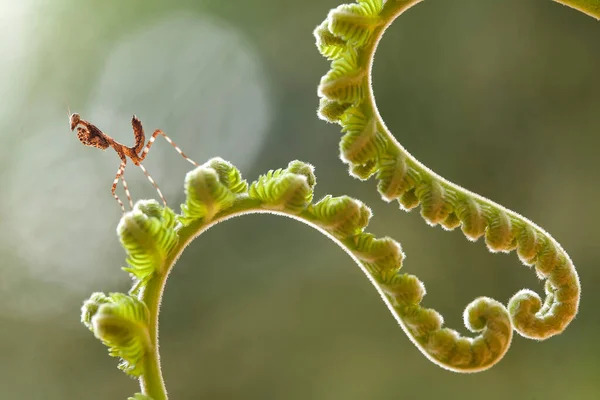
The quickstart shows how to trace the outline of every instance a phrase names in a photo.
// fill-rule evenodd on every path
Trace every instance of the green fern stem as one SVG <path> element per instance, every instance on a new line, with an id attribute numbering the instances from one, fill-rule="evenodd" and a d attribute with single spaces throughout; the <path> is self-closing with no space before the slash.
<path id="1" fill-rule="evenodd" d="M 539 277 L 546 280 L 544 303 L 536 293 L 526 289 L 520 291 L 509 300 L 508 308 L 514 329 L 524 337 L 542 340 L 562 332 L 575 316 L 579 307 L 580 283 L 572 262 L 558 243 L 540 227 L 518 214 L 446 180 L 429 169 L 413 157 L 396 139 L 386 127 L 376 107 L 372 86 L 372 67 L 376 49 L 385 31 L 400 14 L 423 0 L 358 0 L 356 4 L 344 5 L 332 10 L 325 21 L 315 29 L 317 47 L 324 56 L 332 61 L 331 68 L 321 81 L 318 94 L 321 98 L 319 116 L 326 121 L 340 124 L 344 133 L 340 145 L 340 158 L 350 166 L 350 175 L 363 180 L 375 176 L 378 181 L 378 190 L 385 201 L 397 201 L 406 212 L 421 205 L 421 214 L 429 225 L 441 225 L 446 231 L 460 227 L 468 239 L 474 241 L 484 236 L 488 249 L 493 252 L 509 252 L 516 249 L 519 257 L 525 265 L 534 266 Z M 592 2 L 587 2 L 587 12 L 593 11 Z M 401 312 L 400 318 L 406 320 L 408 314 Z M 435 359 L 431 351 L 428 356 Z"/>
<path id="2" fill-rule="evenodd" d="M 371 217 L 371 210 L 359 201 L 346 196 L 337 197 L 327 196 L 313 203 L 315 180 L 312 166 L 296 161 L 290 163 L 287 168 L 268 172 L 249 186 L 232 165 L 220 159 L 214 159 L 188 173 L 186 180 L 187 201 L 182 207 L 182 215 L 175 215 L 171 209 L 160 207 L 156 201 L 139 201 L 131 212 L 124 214 L 117 230 L 128 255 L 126 271 L 134 277 L 134 285 L 128 295 L 95 293 L 82 307 L 82 321 L 109 349 L 110 355 L 121 358 L 120 368 L 130 375 L 139 378 L 142 393 L 137 397 L 158 400 L 168 399 L 161 372 L 158 348 L 158 322 L 161 299 L 170 271 L 188 244 L 212 226 L 227 219 L 248 214 L 267 213 L 288 217 L 308 224 L 336 242 L 359 266 L 375 287 L 390 311 L 409 337 L 426 356 L 444 368 L 457 371 L 472 372 L 488 368 L 502 358 L 510 344 L 512 329 L 508 312 L 502 304 L 487 298 L 478 298 L 465 311 L 465 324 L 471 331 L 480 333 L 475 339 L 461 337 L 456 331 L 443 327 L 443 318 L 436 311 L 420 306 L 425 293 L 424 285 L 414 276 L 400 273 L 404 255 L 399 244 L 390 238 L 378 238 L 364 231 Z"/>
<path id="3" fill-rule="evenodd" d="M 535 292 L 523 289 L 509 301 L 508 308 L 493 299 L 481 296 L 466 307 L 464 317 L 466 328 L 479 335 L 473 338 L 461 337 L 456 331 L 443 327 L 443 318 L 434 310 L 421 307 L 426 288 L 415 276 L 399 273 L 404 256 L 399 244 L 390 238 L 377 238 L 365 231 L 372 213 L 364 204 L 348 197 L 326 197 L 313 204 L 313 192 L 316 182 L 312 166 L 294 160 L 287 168 L 268 172 L 249 186 L 236 168 L 224 160 L 213 159 L 187 174 L 185 186 L 187 197 L 180 216 L 154 201 L 140 201 L 122 219 L 117 230 L 128 257 L 126 270 L 135 280 L 129 294 L 95 293 L 82 306 L 81 320 L 109 349 L 109 355 L 120 358 L 119 368 L 139 380 L 142 391 L 129 399 L 139 400 L 167 400 L 167 394 L 161 372 L 158 341 L 158 322 L 161 300 L 169 274 L 185 247 L 203 232 L 219 222 L 246 214 L 267 213 L 289 217 L 308 224 L 333 240 L 354 260 L 375 287 L 389 310 L 410 339 L 425 356 L 443 368 L 459 372 L 474 372 L 489 368 L 503 357 L 510 345 L 513 329 L 526 337 L 543 339 L 562 332 L 575 316 L 579 303 L 580 284 L 571 260 L 557 242 L 538 226 L 516 213 L 447 181 L 420 163 L 400 145 L 386 127 L 377 110 L 372 90 L 372 62 L 378 43 L 386 29 L 401 13 L 422 0 L 358 0 L 356 4 L 339 6 L 315 31 L 320 52 L 332 61 L 332 68 L 322 80 L 319 89 L 321 100 L 319 114 L 322 119 L 340 124 L 345 134 L 340 145 L 341 159 L 348 164 L 352 175 L 363 180 L 375 175 L 379 181 L 378 190 L 385 201 L 397 200 L 403 209 L 410 210 L 421 205 L 421 213 L 427 223 L 449 230 L 460 227 L 468 239 L 475 241 L 482 236 L 491 252 L 516 250 L 523 264 L 534 265 L 539 278 L 546 279 L 544 304 Z M 600 0 L 558 1 L 596 17 L 600 15 Z"/>
<path id="4" fill-rule="evenodd" d="M 500 359 L 508 347 L 512 334 L 507 312 L 502 305 L 492 300 L 483 298 L 468 311 L 465 320 L 496 319 L 496 325 L 479 338 L 479 343 L 464 338 L 462 349 L 444 342 L 456 340 L 460 337 L 455 331 L 441 329 L 442 319 L 435 311 L 422 308 L 418 305 L 425 293 L 421 283 L 414 276 L 398 274 L 403 256 L 397 243 L 387 238 L 379 242 L 370 235 L 362 232 L 370 216 L 370 210 L 360 203 L 347 197 L 337 198 L 327 197 L 323 200 L 329 203 L 330 209 L 335 209 L 334 201 L 352 205 L 335 213 L 341 219 L 333 223 L 319 209 L 319 203 L 302 207 L 300 211 L 286 207 L 270 207 L 261 199 L 253 198 L 246 194 L 240 194 L 230 206 L 216 213 L 209 219 L 197 219 L 177 230 L 178 242 L 157 270 L 162 271 L 150 278 L 138 298 L 148 306 L 150 316 L 149 327 L 153 349 L 158 349 L 158 321 L 161 297 L 169 274 L 181 254 L 190 242 L 214 225 L 228 219 L 249 214 L 268 213 L 292 218 L 311 226 L 330 238 L 349 254 L 375 286 L 384 301 L 403 328 L 419 348 L 423 347 L 415 337 L 415 332 L 420 332 L 420 338 L 435 332 L 439 334 L 426 339 L 439 344 L 430 344 L 444 359 L 451 356 L 461 360 L 465 369 L 475 370 L 488 367 Z M 146 358 L 147 362 L 140 380 L 143 392 L 156 400 L 166 399 L 158 355 L 155 351 Z M 401 309 L 413 317 L 410 328 L 398 315 Z M 478 322 L 467 323 L 471 330 L 482 330 L 486 327 Z M 436 363 L 440 363 L 440 359 L 432 358 Z"/>
<path id="5" fill-rule="evenodd" d="M 600 0 L 552 0 L 554 1 L 572 8 L 584 13 L 596 19 L 600 19 Z"/>

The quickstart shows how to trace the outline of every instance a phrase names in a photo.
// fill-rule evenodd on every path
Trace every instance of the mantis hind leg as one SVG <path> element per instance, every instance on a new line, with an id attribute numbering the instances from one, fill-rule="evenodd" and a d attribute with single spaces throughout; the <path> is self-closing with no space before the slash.
<path id="1" fill-rule="evenodd" d="M 116 194 L 116 189 L 119 179 L 122 179 L 124 171 L 126 164 L 126 159 L 122 159 L 120 166 L 118 170 L 115 178 L 113 182 L 111 192 L 113 196 L 119 204 L 121 208 L 123 213 L 125 212 L 125 208 L 123 203 Z M 124 185 L 127 194 L 131 205 L 131 200 L 130 195 L 125 182 L 123 178 Z"/>

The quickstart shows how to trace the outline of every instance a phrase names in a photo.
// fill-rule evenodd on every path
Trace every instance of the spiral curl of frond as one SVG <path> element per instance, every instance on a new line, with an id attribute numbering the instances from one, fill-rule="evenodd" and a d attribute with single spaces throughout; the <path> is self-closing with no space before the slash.
<path id="1" fill-rule="evenodd" d="M 312 166 L 307 165 L 295 173 L 293 169 L 301 167 L 297 164 L 288 166 L 288 169 L 279 169 L 274 171 L 270 171 L 251 184 L 248 191 L 248 196 L 252 199 L 260 201 L 263 207 L 267 209 L 300 213 L 312 201 L 313 195 L 313 188 L 316 183 L 312 170 Z"/>
<path id="2" fill-rule="evenodd" d="M 256 211 L 262 209 L 295 216 L 327 232 L 352 254 L 373 283 L 407 333 L 427 356 L 444 367 L 473 371 L 486 368 L 500 359 L 508 347 L 512 334 L 509 315 L 504 306 L 491 300 L 478 299 L 469 307 L 471 320 L 483 320 L 489 322 L 484 326 L 469 324 L 468 328 L 481 333 L 476 339 L 463 338 L 454 331 L 442 327 L 443 319 L 436 311 L 421 307 L 420 303 L 425 293 L 423 284 L 415 277 L 399 273 L 404 255 L 399 244 L 390 238 L 378 238 L 364 231 L 372 215 L 370 209 L 361 202 L 346 196 L 334 197 L 329 194 L 314 204 L 310 203 L 316 182 L 312 166 L 294 160 L 286 169 L 270 171 L 249 185 L 248 194 L 238 193 L 237 201 L 231 207 L 238 213 L 254 212 L 249 209 L 245 210 L 242 204 L 246 201 Z M 199 176 L 197 172 L 200 168 L 187 174 L 186 185 L 197 185 L 200 192 L 208 192 L 214 184 Z M 227 210 L 223 209 L 219 218 L 226 218 Z M 448 360 L 456 364 L 448 367 Z M 188 203 L 191 194 L 188 190 Z"/>
<path id="3" fill-rule="evenodd" d="M 117 227 L 117 231 L 123 246 L 128 253 L 127 262 L 129 266 L 123 269 L 128 272 L 139 282 L 146 282 L 153 276 L 164 262 L 167 255 L 177 243 L 178 239 L 175 229 L 178 222 L 173 211 L 167 208 L 163 209 L 155 200 L 139 201 L 132 211 L 125 214 Z"/>
<path id="4" fill-rule="evenodd" d="M 137 278 L 129 295 L 117 293 L 108 294 L 94 293 L 82 308 L 82 321 L 109 349 L 109 354 L 122 359 L 119 367 L 129 375 L 139 377 L 143 392 L 133 399 L 166 399 L 161 386 L 147 384 L 161 378 L 145 376 L 161 370 L 158 364 L 158 318 L 160 301 L 169 273 L 187 244 L 204 231 L 220 221 L 247 214 L 268 212 L 300 220 L 325 233 L 350 254 L 376 288 L 395 317 L 409 336 L 428 357 L 441 364 L 454 360 L 462 367 L 474 370 L 495 362 L 506 349 L 510 334 L 508 314 L 502 305 L 480 299 L 469 314 L 472 329 L 483 332 L 475 339 L 463 339 L 456 332 L 442 327 L 443 320 L 439 314 L 419 305 L 425 294 L 424 286 L 416 277 L 399 273 L 404 257 L 400 244 L 388 237 L 378 238 L 365 231 L 371 217 L 371 210 L 361 202 L 347 196 L 335 197 L 328 195 L 313 203 L 316 180 L 313 166 L 299 161 L 291 161 L 286 168 L 269 171 L 248 185 L 234 166 L 221 159 L 212 159 L 188 173 L 185 180 L 186 200 L 179 215 L 153 201 L 139 201 L 133 210 L 122 217 L 118 230 L 130 266 L 127 270 Z M 488 321 L 482 326 L 478 325 L 479 321 Z"/>
<path id="5" fill-rule="evenodd" d="M 524 265 L 533 265 L 539 277 L 546 280 L 545 302 L 532 290 L 521 290 L 511 298 L 506 308 L 492 299 L 480 298 L 466 308 L 465 323 L 473 332 L 483 332 L 475 339 L 461 339 L 456 332 L 441 328 L 442 318 L 434 311 L 416 307 L 420 286 L 406 286 L 405 282 L 416 281 L 391 275 L 398 280 L 398 286 L 415 294 L 386 294 L 398 304 L 394 308 L 417 344 L 429 357 L 449 369 L 470 371 L 487 368 L 502 357 L 510 343 L 513 328 L 522 336 L 541 340 L 562 332 L 575 316 L 579 305 L 580 283 L 572 262 L 566 253 L 549 234 L 522 216 L 444 179 L 427 168 L 406 151 L 386 128 L 376 108 L 371 85 L 371 69 L 376 47 L 387 27 L 403 12 L 422 0 L 401 0 L 395 1 L 363 0 L 353 4 L 340 6 L 330 12 L 326 20 L 314 31 L 319 51 L 331 61 L 331 68 L 321 80 L 318 91 L 320 102 L 318 114 L 320 118 L 340 125 L 344 134 L 340 143 L 340 159 L 349 166 L 350 174 L 362 180 L 375 176 L 378 181 L 378 190 L 385 201 L 397 201 L 402 209 L 408 211 L 420 205 L 422 218 L 431 226 L 439 225 L 446 230 L 452 230 L 460 226 L 467 239 L 475 241 L 484 235 L 486 245 L 491 252 L 510 252 L 515 249 Z M 407 304 L 405 298 L 414 299 Z"/>
<path id="6" fill-rule="evenodd" d="M 182 215 L 179 219 L 184 225 L 194 220 L 201 219 L 207 222 L 211 220 L 219 212 L 230 207 L 235 201 L 238 195 L 247 191 L 248 185 L 246 181 L 242 179 L 240 172 L 230 163 L 220 158 L 213 158 L 187 175 L 185 183 L 185 192 L 187 196 L 187 202 L 181 206 L 182 211 Z"/>
<path id="7" fill-rule="evenodd" d="M 443 327 L 443 317 L 434 310 L 422 307 L 421 303 L 426 293 L 424 285 L 415 276 L 399 272 L 405 257 L 399 244 L 389 237 L 378 238 L 364 231 L 371 217 L 371 210 L 361 202 L 346 196 L 327 196 L 313 204 L 316 181 L 312 165 L 298 161 L 291 162 L 287 168 L 270 171 L 249 185 L 231 163 L 216 157 L 187 174 L 185 182 L 186 200 L 179 215 L 153 201 L 140 201 L 120 222 L 117 231 L 127 254 L 127 271 L 135 278 L 130 294 L 112 293 L 94 293 L 82 306 L 81 320 L 109 349 L 109 355 L 121 358 L 120 368 L 130 375 L 139 377 L 142 390 L 128 400 L 166 400 L 158 354 L 158 319 L 160 303 L 168 275 L 186 246 L 204 231 L 220 221 L 246 214 L 267 212 L 300 220 L 326 234 L 350 254 L 375 287 L 399 324 L 424 355 L 443 368 L 460 372 L 472 372 L 487 369 L 501 359 L 509 347 L 514 329 L 526 338 L 543 339 L 562 332 L 575 316 L 579 304 L 580 284 L 572 262 L 557 242 L 538 226 L 517 214 L 445 180 L 422 165 L 397 142 L 385 126 L 376 108 L 371 87 L 371 65 L 376 46 L 387 27 L 404 11 L 422 0 L 358 0 L 356 4 L 343 5 L 331 11 L 325 21 L 314 32 L 319 52 L 332 61 L 332 68 L 323 78 L 319 87 L 319 117 L 329 122 L 340 124 L 344 133 L 340 146 L 340 154 L 351 175 L 364 181 L 375 175 L 381 197 L 387 201 L 398 201 L 402 209 L 408 211 L 421 205 L 421 213 L 426 222 L 450 230 L 460 227 L 467 239 L 475 241 L 484 235 L 487 248 L 494 253 L 516 251 L 524 265 L 533 265 L 539 278 L 546 280 L 544 301 L 533 291 L 524 288 L 511 298 L 507 307 L 493 299 L 481 296 L 467 306 L 464 313 L 465 327 L 478 334 L 475 338 L 463 337 L 454 330 Z M 556 0 L 598 18 L 600 11 L 596 0 Z"/>
<path id="8" fill-rule="evenodd" d="M 327 21 L 327 26 L 332 35 L 352 45 L 362 45 L 366 43 L 375 29 L 382 21 L 378 18 L 383 6 L 383 0 L 358 0 L 356 4 L 347 4 L 341 5 L 330 11 Z"/>
<path id="9" fill-rule="evenodd" d="M 119 368 L 131 376 L 138 377 L 144 373 L 144 359 L 151 345 L 148 329 L 148 309 L 145 304 L 134 297 L 120 293 L 111 293 L 107 296 L 101 293 L 94 293 L 84 304 L 82 308 L 82 321 L 94 334 L 104 344 L 109 348 L 109 355 L 120 358 Z"/>
<path id="10" fill-rule="evenodd" d="M 314 35 L 317 42 L 317 46 L 322 55 L 332 60 L 340 56 L 340 54 L 346 50 L 346 41 L 339 37 L 331 33 L 328 26 L 328 20 L 326 20 L 314 31 Z"/>

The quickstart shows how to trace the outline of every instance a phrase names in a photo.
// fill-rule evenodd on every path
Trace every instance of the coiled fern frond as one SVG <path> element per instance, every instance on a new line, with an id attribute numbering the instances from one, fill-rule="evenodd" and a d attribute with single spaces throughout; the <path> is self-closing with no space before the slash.
<path id="1" fill-rule="evenodd" d="M 366 231 L 372 212 L 364 203 L 347 196 L 328 195 L 314 202 L 315 174 L 311 164 L 293 160 L 286 168 L 270 171 L 249 184 L 232 164 L 219 158 L 212 159 L 187 174 L 184 183 L 186 200 L 178 214 L 152 200 L 138 202 L 132 211 L 124 214 L 116 230 L 127 254 L 125 271 L 134 279 L 130 293 L 95 293 L 83 304 L 81 320 L 109 350 L 109 354 L 120 359 L 119 369 L 139 379 L 141 390 L 129 400 L 167 400 L 158 354 L 158 321 L 160 302 L 169 273 L 187 245 L 211 226 L 229 218 L 255 213 L 269 213 L 289 217 L 314 227 L 345 250 L 367 276 L 398 323 L 425 356 L 443 368 L 460 372 L 473 372 L 487 369 L 499 361 L 509 348 L 514 330 L 525 337 L 543 339 L 562 332 L 578 312 L 580 289 L 578 277 L 569 256 L 547 232 L 522 216 L 444 179 L 427 168 L 406 151 L 386 128 L 376 108 L 371 86 L 371 68 L 376 47 L 386 29 L 401 13 L 422 0 L 358 0 L 355 4 L 343 5 L 333 10 L 314 32 L 319 50 L 332 64 L 332 69 L 321 79 L 319 117 L 342 126 L 340 155 L 354 177 L 364 180 L 374 177 L 378 180 L 378 190 L 385 201 L 396 201 L 407 211 L 420 206 L 425 222 L 449 230 L 460 227 L 467 239 L 475 241 L 482 237 L 491 252 L 509 252 L 515 250 L 523 263 L 534 266 L 539 277 L 545 280 L 545 300 L 531 290 L 520 290 L 506 305 L 487 297 L 480 297 L 467 306 L 464 313 L 464 324 L 476 337 L 465 337 L 443 325 L 442 315 L 420 305 L 426 293 L 424 285 L 416 276 L 400 272 L 404 256 L 400 244 L 388 237 L 378 238 Z M 565 4 L 600 18 L 600 0 L 560 0 Z"/>
<path id="2" fill-rule="evenodd" d="M 467 369 L 489 364 L 500 358 L 507 349 L 511 331 L 508 314 L 503 305 L 489 299 L 480 299 L 469 314 L 471 328 L 482 333 L 477 339 L 460 339 L 458 333 L 441 327 L 443 318 L 437 313 L 419 305 L 425 293 L 424 285 L 415 277 L 400 272 L 404 255 L 399 243 L 388 237 L 378 238 L 365 231 L 371 217 L 371 210 L 361 202 L 347 196 L 336 197 L 329 195 L 313 203 L 316 180 L 313 166 L 299 161 L 292 161 L 286 168 L 269 171 L 250 184 L 243 180 L 239 171 L 229 162 L 215 158 L 189 172 L 185 180 L 186 201 L 182 206 L 182 215 L 176 215 L 170 208 L 163 208 L 154 200 L 138 202 L 132 211 L 123 215 L 117 231 L 127 254 L 128 267 L 124 268 L 135 281 L 129 294 L 94 294 L 85 302 L 82 312 L 82 320 L 110 350 L 110 354 L 121 359 L 121 368 L 130 375 L 139 378 L 143 396 L 150 396 L 155 400 L 166 399 L 166 391 L 163 384 L 158 359 L 158 317 L 160 301 L 168 275 L 185 247 L 196 237 L 216 223 L 236 216 L 266 212 L 289 217 L 310 225 L 335 241 L 352 257 L 374 285 L 391 311 L 408 333 L 428 336 L 432 350 L 441 358 L 456 360 Z M 462 340 L 464 347 L 458 350 L 448 344 L 456 340 Z M 484 326 L 481 322 L 489 319 L 495 322 Z"/>
<path id="3" fill-rule="evenodd" d="M 508 303 L 508 307 L 488 298 L 477 299 L 465 309 L 465 324 L 472 331 L 485 330 L 475 339 L 462 338 L 455 332 L 442 327 L 442 318 L 434 311 L 415 308 L 418 296 L 406 304 L 405 280 L 392 275 L 391 280 L 381 282 L 387 297 L 394 306 L 393 310 L 411 338 L 427 357 L 446 369 L 469 372 L 488 368 L 502 357 L 510 342 L 513 328 L 524 337 L 542 340 L 562 332 L 575 316 L 579 305 L 580 285 L 578 276 L 568 255 L 550 235 L 537 225 L 520 215 L 446 180 L 423 165 L 404 149 L 386 127 L 377 109 L 372 88 L 372 66 L 376 48 L 385 30 L 398 16 L 422 0 L 363 0 L 351 5 L 342 5 L 330 12 L 326 20 L 315 29 L 316 44 L 321 54 L 331 61 L 331 68 L 322 79 L 318 91 L 320 102 L 318 114 L 321 119 L 341 125 L 343 134 L 340 144 L 340 159 L 349 166 L 350 174 L 362 180 L 375 176 L 378 181 L 378 191 L 385 202 L 398 201 L 401 208 L 408 211 L 420 205 L 422 216 L 427 224 L 450 230 L 460 227 L 468 240 L 476 241 L 483 236 L 490 252 L 509 252 L 516 250 L 519 258 L 526 265 L 533 265 L 539 277 L 546 280 L 544 301 L 533 291 L 525 289 L 515 294 Z M 592 15 L 600 16 L 600 1 L 560 1 L 564 4 L 577 3 Z"/>
<path id="4" fill-rule="evenodd" d="M 82 311 L 82 321 L 108 348 L 111 356 L 120 358 L 119 368 L 134 377 L 139 377 L 144 373 L 145 359 L 152 346 L 148 325 L 148 309 L 144 303 L 135 297 L 119 293 L 112 293 L 107 296 L 101 293 L 94 293 L 84 304 Z"/>

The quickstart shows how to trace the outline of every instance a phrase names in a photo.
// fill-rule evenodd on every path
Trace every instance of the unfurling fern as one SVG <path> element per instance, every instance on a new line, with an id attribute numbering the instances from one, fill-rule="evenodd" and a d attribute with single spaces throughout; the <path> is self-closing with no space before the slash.
<path id="1" fill-rule="evenodd" d="M 362 180 L 375 176 L 378 181 L 378 190 L 385 201 L 397 200 L 402 208 L 408 211 L 420 205 L 422 216 L 427 224 L 452 230 L 460 226 L 467 238 L 474 241 L 483 236 L 488 249 L 493 252 L 509 252 L 515 249 L 524 265 L 534 265 L 539 278 L 546 279 L 546 299 L 543 305 L 540 297 L 532 290 L 521 290 L 509 300 L 508 309 L 491 299 L 479 298 L 465 310 L 465 323 L 471 331 L 485 330 L 476 339 L 462 339 L 454 332 L 441 328 L 442 318 L 432 310 L 416 310 L 413 303 L 398 305 L 394 308 L 401 324 L 420 349 L 431 359 L 443 367 L 457 371 L 472 371 L 488 368 L 500 359 L 510 343 L 513 328 L 523 336 L 535 339 L 545 339 L 563 331 L 578 311 L 580 283 L 572 262 L 566 253 L 552 237 L 538 226 L 520 215 L 446 180 L 423 165 L 404 149 L 387 129 L 376 107 L 372 87 L 372 66 L 376 47 L 387 27 L 403 12 L 422 0 L 400 0 L 394 1 L 364 0 L 351 5 L 341 6 L 330 12 L 327 18 L 314 32 L 319 51 L 332 62 L 331 68 L 322 79 L 318 92 L 321 98 L 318 115 L 323 119 L 340 125 L 344 134 L 340 143 L 340 157 L 350 168 L 350 174 Z M 600 15 L 598 5 L 590 7 L 585 10 Z M 388 291 L 386 295 L 392 303 L 398 299 Z M 483 348 L 491 350 L 482 355 Z"/>
<path id="2" fill-rule="evenodd" d="M 101 293 L 95 293 L 84 304 L 82 311 L 82 321 L 109 349 L 109 354 L 122 360 L 118 367 L 133 377 L 139 377 L 144 373 L 145 359 L 152 346 L 148 329 L 148 310 L 145 304 L 135 297 L 119 293 L 112 293 L 107 296 Z"/>
<path id="3" fill-rule="evenodd" d="M 545 280 L 545 302 L 532 290 L 521 290 L 506 305 L 486 297 L 479 297 L 465 308 L 464 319 L 465 326 L 477 335 L 472 339 L 444 326 L 441 314 L 420 305 L 427 291 L 417 277 L 400 272 L 404 256 L 400 244 L 388 237 L 378 238 L 365 231 L 371 217 L 371 210 L 359 201 L 346 196 L 336 197 L 327 195 L 314 203 L 315 174 L 311 165 L 298 161 L 289 162 L 287 168 L 270 171 L 249 185 L 231 163 L 215 158 L 189 172 L 185 179 L 186 200 L 179 215 L 154 201 L 139 201 L 132 211 L 123 215 L 117 231 L 127 255 L 127 271 L 135 282 L 129 293 L 94 294 L 82 306 L 81 320 L 109 349 L 109 354 L 120 359 L 119 367 L 131 376 L 139 378 L 141 390 L 129 400 L 167 400 L 158 354 L 158 319 L 160 302 L 168 276 L 178 258 L 191 241 L 216 223 L 241 215 L 267 212 L 304 222 L 328 236 L 346 251 L 366 275 L 406 334 L 427 358 L 444 368 L 460 372 L 472 372 L 486 369 L 498 362 L 508 350 L 514 330 L 525 337 L 544 339 L 563 331 L 575 316 L 579 304 L 580 284 L 571 260 L 557 242 L 538 226 L 516 213 L 447 181 L 421 164 L 400 145 L 386 128 L 376 108 L 371 86 L 371 68 L 376 47 L 385 30 L 401 13 L 422 0 L 359 0 L 354 4 L 338 6 L 315 31 L 319 51 L 332 62 L 332 69 L 322 78 L 318 93 L 321 97 L 318 114 L 320 118 L 341 125 L 344 134 L 340 144 L 340 155 L 354 177 L 365 180 L 374 176 L 378 181 L 378 190 L 385 201 L 398 201 L 401 208 L 408 211 L 420 205 L 425 222 L 449 230 L 461 228 L 467 239 L 475 241 L 482 237 L 491 252 L 509 252 L 515 249 L 522 263 L 534 266 L 539 277 Z M 600 14 L 598 0 L 560 0 L 597 18 Z"/>
<path id="4" fill-rule="evenodd" d="M 328 195 L 316 203 L 312 203 L 316 179 L 311 165 L 297 161 L 291 162 L 287 168 L 270 171 L 247 186 L 238 170 L 229 163 L 220 159 L 214 159 L 188 173 L 185 182 L 187 197 L 183 215 L 177 216 L 169 208 L 163 208 L 155 201 L 139 201 L 132 210 L 122 217 L 118 232 L 127 254 L 128 271 L 134 279 L 134 285 L 130 295 L 114 293 L 107 296 L 97 292 L 85 303 L 82 312 L 82 320 L 110 350 L 110 354 L 121 359 L 121 368 L 129 374 L 140 378 L 143 394 L 157 400 L 166 399 L 163 384 L 152 386 L 152 382 L 162 382 L 157 354 L 158 338 L 157 334 L 159 303 L 168 275 L 176 260 L 189 242 L 212 225 L 229 218 L 246 214 L 267 212 L 290 217 L 306 223 L 324 233 L 349 253 L 374 285 L 394 315 L 414 340 L 426 343 L 429 349 L 443 359 L 459 359 L 465 368 L 476 369 L 495 361 L 505 352 L 509 342 L 511 329 L 506 310 L 497 302 L 481 300 L 477 307 L 477 321 L 492 319 L 495 323 L 484 327 L 473 323 L 473 329 L 483 330 L 480 338 L 472 342 L 468 339 L 469 346 L 453 347 L 448 345 L 449 338 L 460 338 L 456 332 L 442 328 L 442 318 L 434 311 L 420 307 L 420 303 L 425 293 L 423 285 L 416 277 L 400 273 L 403 257 L 400 245 L 391 238 L 377 238 L 364 231 L 371 217 L 371 210 L 359 201 L 346 196 L 336 197 Z"/>

